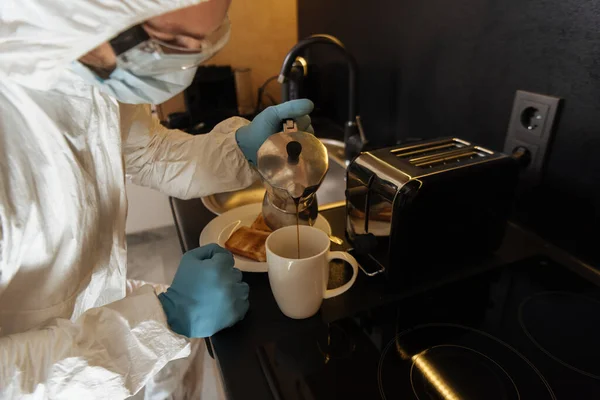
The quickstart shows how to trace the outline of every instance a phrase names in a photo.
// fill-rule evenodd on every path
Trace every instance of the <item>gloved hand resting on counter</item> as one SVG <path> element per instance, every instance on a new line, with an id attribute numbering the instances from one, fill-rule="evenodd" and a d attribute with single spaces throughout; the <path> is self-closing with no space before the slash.
<path id="1" fill-rule="evenodd" d="M 192 338 L 201 338 L 208 337 L 225 328 L 233 325 L 244 317 L 249 307 L 248 297 L 249 293 L 249 286 L 242 281 L 242 272 L 234 267 L 234 260 L 231 253 L 216 244 L 209 244 L 184 253 L 172 284 L 168 290 L 158 296 L 167 317 L 168 324 L 174 332 Z"/>
<path id="2" fill-rule="evenodd" d="M 251 123 L 239 129 L 236 133 L 236 139 L 239 146 L 248 161 L 255 165 L 257 161 L 257 152 L 260 147 L 269 136 L 282 131 L 282 121 L 286 119 L 294 119 L 298 125 L 298 130 L 307 132 L 314 133 L 313 129 L 311 125 L 311 120 L 308 114 L 313 111 L 314 105 L 309 99 L 300 99 L 290 101 L 274 106 L 269 107 L 257 115 Z"/>

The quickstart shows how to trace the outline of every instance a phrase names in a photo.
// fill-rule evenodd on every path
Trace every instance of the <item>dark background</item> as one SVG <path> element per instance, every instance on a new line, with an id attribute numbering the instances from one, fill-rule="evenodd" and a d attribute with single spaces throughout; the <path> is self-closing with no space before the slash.
<path id="1" fill-rule="evenodd" d="M 519 89 L 563 98 L 564 102 L 545 175 L 540 185 L 521 191 L 515 209 L 515 216 L 546 238 L 595 264 L 600 262 L 599 220 L 596 215 L 600 209 L 600 162 L 598 158 L 600 150 L 600 2 L 588 0 L 433 0 L 418 1 L 396 0 L 298 0 L 300 38 L 316 33 L 329 33 L 340 38 L 357 59 L 360 67 L 360 110 L 367 137 L 380 146 L 415 137 L 457 136 L 502 151 L 515 93 Z M 309 89 L 318 106 L 319 112 L 341 122 L 345 116 L 345 66 L 331 48 L 321 46 L 307 54 L 314 80 Z"/>

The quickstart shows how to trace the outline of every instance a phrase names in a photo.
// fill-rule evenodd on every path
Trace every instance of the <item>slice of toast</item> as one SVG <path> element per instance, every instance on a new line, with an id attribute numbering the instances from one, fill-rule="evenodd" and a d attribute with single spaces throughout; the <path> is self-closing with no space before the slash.
<path id="1" fill-rule="evenodd" d="M 265 222 L 262 213 L 260 213 L 252 224 L 250 228 L 268 232 L 273 232 Z"/>
<path id="2" fill-rule="evenodd" d="M 271 233 L 243 226 L 242 226 L 233 233 L 225 243 L 225 248 L 229 250 L 234 254 L 252 259 L 261 262 L 266 262 L 266 254 L 265 243 L 267 238 Z"/>

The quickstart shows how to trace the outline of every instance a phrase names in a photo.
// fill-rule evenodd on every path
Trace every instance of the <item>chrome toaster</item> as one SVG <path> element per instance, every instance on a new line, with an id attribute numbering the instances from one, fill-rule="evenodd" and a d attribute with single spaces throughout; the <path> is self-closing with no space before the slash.
<path id="1" fill-rule="evenodd" d="M 346 231 L 355 255 L 369 271 L 383 271 L 389 280 L 403 286 L 410 286 L 451 273 L 469 260 L 486 256 L 498 248 L 503 239 L 506 223 L 510 213 L 519 170 L 517 162 L 511 157 L 457 138 L 447 138 L 416 142 L 362 153 L 351 162 L 347 170 L 346 207 Z"/>

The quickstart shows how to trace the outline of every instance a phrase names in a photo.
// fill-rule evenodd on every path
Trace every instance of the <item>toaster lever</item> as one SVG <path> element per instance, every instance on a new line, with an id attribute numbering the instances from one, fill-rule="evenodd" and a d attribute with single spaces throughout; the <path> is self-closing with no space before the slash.
<path id="1" fill-rule="evenodd" d="M 359 254 L 354 248 L 350 248 L 346 251 L 356 258 L 358 262 L 358 266 L 363 273 L 368 277 L 372 277 L 381 273 L 385 272 L 385 267 L 378 262 L 376 258 L 369 254 L 363 255 Z M 373 264 L 379 266 L 379 269 L 374 271 L 368 271 L 362 266 L 366 264 Z"/>
<path id="2" fill-rule="evenodd" d="M 359 260 L 359 267 L 365 275 L 371 277 L 379 274 L 385 271 L 385 267 L 378 262 L 376 258 L 370 254 L 377 248 L 377 238 L 371 233 L 367 233 L 369 234 L 357 235 L 354 238 L 353 243 L 355 247 L 347 250 L 349 253 Z M 374 271 L 368 271 L 362 266 L 365 264 L 379 266 L 379 269 Z"/>

